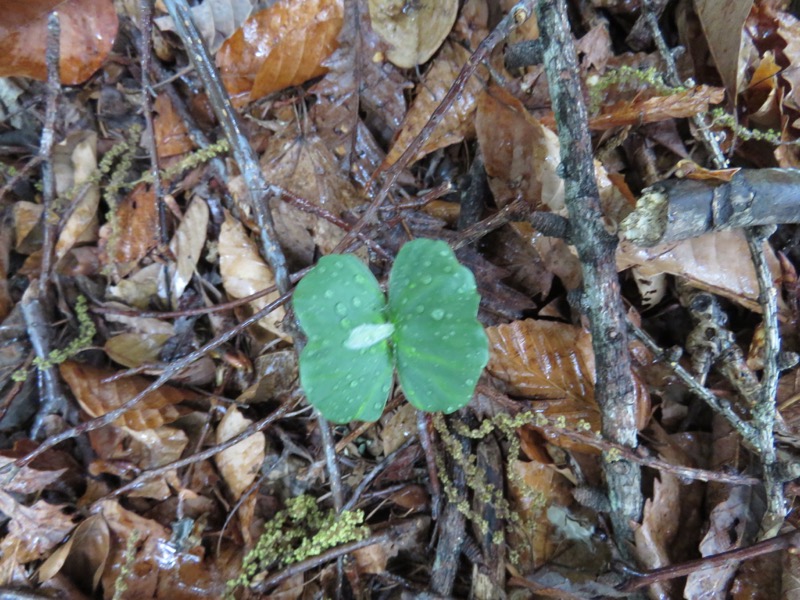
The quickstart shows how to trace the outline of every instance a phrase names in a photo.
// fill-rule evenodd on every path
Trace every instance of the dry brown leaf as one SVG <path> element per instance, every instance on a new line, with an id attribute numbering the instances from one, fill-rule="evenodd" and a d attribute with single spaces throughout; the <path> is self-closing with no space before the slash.
<path id="1" fill-rule="evenodd" d="M 344 236 L 345 231 L 320 214 L 311 212 L 320 209 L 339 219 L 344 211 L 355 207 L 358 203 L 357 193 L 350 181 L 340 171 L 336 158 L 319 137 L 313 134 L 297 136 L 293 123 L 280 135 L 272 139 L 261 160 L 261 164 L 266 178 L 306 201 L 310 210 L 303 210 L 287 202 L 281 202 L 274 206 L 273 213 L 277 237 L 290 262 L 299 267 L 311 265 L 318 250 L 322 255 L 331 253 Z"/>
<path id="2" fill-rule="evenodd" d="M 410 404 L 406 403 L 392 413 L 385 415 L 381 420 L 384 424 L 381 434 L 383 445 L 383 455 L 387 456 L 396 450 L 417 433 L 416 416 L 416 409 Z"/>
<path id="3" fill-rule="evenodd" d="M 369 0 L 369 8 L 373 29 L 389 46 L 386 55 L 389 61 L 401 68 L 412 68 L 429 60 L 440 46 L 452 29 L 458 12 L 459 0 L 439 0 L 435 2 L 408 2 L 404 0 Z"/>
<path id="4" fill-rule="evenodd" d="M 34 494 L 39 493 L 59 479 L 66 472 L 66 468 L 48 470 L 27 466 L 15 469 L 13 478 L 7 478 L 0 479 L 0 489 L 5 490 L 6 492 L 22 494 Z M 5 456 L 0 453 L 0 469 L 18 460 L 19 456 Z M 6 449 L 3 453 L 8 453 Z"/>
<path id="5" fill-rule="evenodd" d="M 211 53 L 215 53 L 220 47 L 246 20 L 251 14 L 256 4 L 256 0 L 205 0 L 199 4 L 191 7 L 192 19 Z M 153 19 L 157 26 L 163 31 L 175 31 L 174 23 L 169 15 Z"/>
<path id="6" fill-rule="evenodd" d="M 5 555 L 10 548 L 16 548 L 15 558 L 20 564 L 44 558 L 74 527 L 71 515 L 64 514 L 64 507 L 47 503 L 42 499 L 29 506 L 19 503 L 7 492 L 0 490 L 0 511 L 11 519 L 6 525 L 7 532 L 0 546 L 0 555 Z"/>
<path id="7" fill-rule="evenodd" d="M 117 372 L 71 361 L 67 361 L 58 367 L 62 376 L 83 409 L 92 417 L 98 417 L 118 408 L 147 387 L 152 382 L 144 377 L 132 376 L 118 379 L 108 383 L 101 382 L 106 378 L 113 376 Z M 137 406 L 115 421 L 117 425 L 127 427 L 136 431 L 143 431 L 169 423 L 180 417 L 182 413 L 175 405 L 183 401 L 196 398 L 197 394 L 191 391 L 165 385 L 147 395 Z"/>
<path id="8" fill-rule="evenodd" d="M 156 141 L 156 150 L 159 158 L 163 159 L 189 152 L 195 147 L 189 135 L 187 126 L 175 109 L 167 93 L 162 93 L 157 96 L 153 106 L 154 116 L 153 121 L 154 133 Z"/>
<path id="9" fill-rule="evenodd" d="M 259 254 L 253 241 L 249 238 L 242 225 L 226 211 L 219 237 L 218 246 L 220 261 L 220 272 L 226 292 L 231 298 L 243 298 L 274 285 L 274 275 Z M 281 329 L 280 324 L 286 313 L 281 306 L 260 320 L 259 324 L 267 330 L 284 339 L 290 339 Z M 254 313 L 281 296 L 277 291 L 250 302 Z"/>
<path id="10" fill-rule="evenodd" d="M 678 520 L 674 517 L 680 514 L 680 492 L 681 484 L 676 476 L 666 472 L 661 472 L 659 477 L 653 481 L 652 498 L 647 499 L 644 506 L 641 526 L 635 529 L 634 534 L 636 556 L 640 564 L 648 569 L 653 569 L 669 566 L 672 561 L 669 553 L 670 547 L 678 531 Z M 663 598 L 674 597 L 677 590 L 675 580 L 667 580 L 662 582 L 656 582 L 652 588 Z"/>
<path id="11" fill-rule="evenodd" d="M 61 230 L 56 245 L 55 254 L 58 259 L 62 258 L 78 243 L 83 242 L 96 241 L 98 230 L 98 209 L 100 198 L 99 186 L 95 183 L 83 184 L 91 178 L 97 168 L 97 135 L 92 132 L 81 132 L 76 136 L 72 136 L 65 142 L 57 146 L 54 152 L 54 168 L 57 192 L 63 194 L 74 187 L 80 190 L 73 201 L 67 221 Z"/>
<path id="12" fill-rule="evenodd" d="M 268 8 L 253 15 L 223 45 L 217 53 L 216 62 L 224 83 L 235 105 L 240 107 L 273 92 L 295 85 L 299 85 L 315 77 L 324 74 L 326 70 L 322 63 L 334 50 L 343 19 L 343 0 L 279 0 Z"/>
<path id="13" fill-rule="evenodd" d="M 741 88 L 740 49 L 743 27 L 753 4 L 753 0 L 728 0 L 724 2 L 717 0 L 695 0 L 694 5 L 705 35 L 711 54 L 714 59 L 721 78 L 731 98 L 736 98 Z"/>
<path id="14" fill-rule="evenodd" d="M 147 253 L 159 244 L 159 235 L 157 203 L 152 188 L 141 183 L 117 206 L 115 223 L 102 226 L 101 236 L 106 238 L 104 263 L 111 268 L 118 277 L 123 277 L 130 273 Z"/>
<path id="15" fill-rule="evenodd" d="M 206 237 L 209 217 L 209 210 L 207 204 L 202 198 L 195 196 L 188 207 L 170 243 L 170 249 L 175 259 L 176 263 L 173 274 L 171 273 L 172 297 L 174 305 L 177 309 L 179 299 L 190 282 L 206 241 Z"/>
<path id="16" fill-rule="evenodd" d="M 172 333 L 149 333 L 127 332 L 106 339 L 104 350 L 110 358 L 121 365 L 130 368 L 137 368 L 143 365 L 157 363 L 160 359 L 160 353 L 165 343 L 172 337 Z"/>
<path id="17" fill-rule="evenodd" d="M 425 125 L 434 111 L 439 105 L 463 66 L 469 58 L 469 52 L 462 47 L 446 41 L 440 52 L 418 87 L 418 93 L 399 130 L 385 161 L 387 166 L 395 163 Z M 474 75 L 468 82 L 442 120 L 410 162 L 414 162 L 435 150 L 460 142 L 473 134 L 474 128 L 473 116 L 477 105 L 477 97 L 484 88 Z"/>
<path id="18" fill-rule="evenodd" d="M 266 438 L 262 432 L 257 432 L 235 445 L 216 454 L 215 461 L 219 470 L 231 493 L 233 499 L 238 500 L 257 477 L 266 456 Z M 216 443 L 220 444 L 236 436 L 248 427 L 253 422 L 244 417 L 235 406 L 231 406 L 219 424 L 216 431 Z"/>
<path id="19" fill-rule="evenodd" d="M 643 276 L 651 276 L 666 273 L 687 278 L 693 286 L 724 296 L 752 310 L 760 310 L 757 302 L 759 290 L 754 268 L 750 260 L 731 261 L 731 257 L 749 257 L 749 250 L 743 233 L 738 229 L 711 233 L 674 244 L 663 245 L 647 249 L 636 247 L 626 242 L 621 243 L 617 253 L 617 263 L 620 270 L 636 265 Z M 771 247 L 766 243 L 764 247 L 774 282 L 779 285 L 781 280 L 780 265 Z M 780 301 L 781 312 L 785 312 L 786 306 Z"/>
<path id="20" fill-rule="evenodd" d="M 525 523 L 536 523 L 535 527 L 524 528 L 508 527 L 508 546 L 515 549 L 519 557 L 518 568 L 523 572 L 529 572 L 548 562 L 552 557 L 562 541 L 558 535 L 557 528 L 546 516 L 548 507 L 555 505 L 567 508 L 572 502 L 569 482 L 552 467 L 535 462 L 526 462 L 515 460 L 508 465 L 515 475 L 510 481 L 511 509 L 517 512 Z M 524 487 L 518 488 L 516 481 L 521 481 Z"/>
<path id="21" fill-rule="evenodd" d="M 395 557 L 401 551 L 413 552 L 423 545 L 431 525 L 430 517 L 422 516 L 415 518 L 397 521 L 397 528 L 393 533 L 391 540 L 386 542 L 367 546 L 353 553 L 360 573 L 378 574 L 384 572 L 388 560 Z"/>
<path id="22" fill-rule="evenodd" d="M 60 572 L 66 573 L 72 581 L 82 584 L 83 589 L 96 590 L 98 586 L 109 555 L 110 547 L 110 534 L 107 523 L 101 514 L 95 514 L 89 516 L 78 525 L 68 540 L 52 554 L 41 566 L 39 570 L 39 581 L 47 581 Z"/>
<path id="23" fill-rule="evenodd" d="M 83 82 L 102 66 L 112 47 L 118 28 L 118 17 L 112 0 L 4 0 L 0 0 L 0 77 L 17 76 L 45 80 L 47 75 L 45 61 L 48 13 L 57 8 L 60 25 L 60 79 L 64 85 L 75 85 Z"/>
<path id="24" fill-rule="evenodd" d="M 644 99 L 624 100 L 611 105 L 603 106 L 600 114 L 589 119 L 589 128 L 598 131 L 630 125 L 636 126 L 647 123 L 653 123 L 670 119 L 691 117 L 697 114 L 708 111 L 711 104 L 718 104 L 723 101 L 725 92 L 723 88 L 700 85 L 686 91 L 678 92 L 665 96 L 658 96 Z M 553 124 L 554 120 L 551 115 L 541 120 L 548 126 Z"/>
<path id="25" fill-rule="evenodd" d="M 136 271 L 127 278 L 122 280 L 115 286 L 109 286 L 109 294 L 110 298 L 116 299 L 127 305 L 142 309 L 147 309 L 155 298 L 164 301 L 163 287 L 159 284 L 163 279 L 164 268 L 162 264 L 153 263 Z"/>

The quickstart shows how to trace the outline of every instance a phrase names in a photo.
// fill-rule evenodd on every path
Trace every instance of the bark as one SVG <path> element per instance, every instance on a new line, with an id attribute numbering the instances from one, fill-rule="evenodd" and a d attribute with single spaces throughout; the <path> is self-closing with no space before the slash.
<path id="1" fill-rule="evenodd" d="M 544 61 L 561 147 L 561 174 L 565 181 L 565 200 L 569 212 L 571 236 L 582 264 L 584 286 L 582 303 L 589 318 L 596 363 L 596 394 L 602 413 L 602 431 L 605 438 L 630 448 L 636 448 L 637 441 L 635 388 L 628 347 L 627 327 L 614 258 L 617 240 L 604 229 L 598 190 L 594 173 L 591 139 L 586 109 L 581 89 L 577 57 L 568 21 L 565 0 L 537 3 L 537 14 L 543 48 Z M 622 552 L 627 552 L 627 542 L 632 538 L 632 524 L 640 520 L 642 502 L 640 467 L 633 462 L 604 453 L 604 464 L 615 536 Z"/>

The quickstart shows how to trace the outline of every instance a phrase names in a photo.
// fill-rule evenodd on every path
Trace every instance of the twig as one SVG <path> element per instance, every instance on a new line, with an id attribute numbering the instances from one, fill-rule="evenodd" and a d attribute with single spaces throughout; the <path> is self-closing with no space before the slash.
<path id="1" fill-rule="evenodd" d="M 34 367 L 39 385 L 40 404 L 37 411 L 31 428 L 30 435 L 32 439 L 38 439 L 43 430 L 46 417 L 52 414 L 62 413 L 67 421 L 76 415 L 67 415 L 69 405 L 63 392 L 56 367 L 48 362 L 52 349 L 51 331 L 42 300 L 39 295 L 40 283 L 35 279 L 30 284 L 21 301 L 21 306 L 26 325 L 26 330 L 36 355 L 41 364 Z"/>
<path id="2" fill-rule="evenodd" d="M 229 341 L 245 329 L 287 302 L 291 295 L 285 294 L 280 297 L 234 327 L 215 338 L 199 349 L 169 364 L 161 375 L 146 388 L 118 408 L 106 414 L 69 429 L 49 438 L 36 449 L 18 460 L 0 469 L 0 474 L 8 472 L 12 464 L 17 467 L 24 467 L 51 448 L 65 441 L 111 424 L 117 419 L 132 409 L 148 395 L 169 381 L 177 371 L 189 365 L 211 351 Z"/>
<path id="3" fill-rule="evenodd" d="M 414 443 L 414 438 L 410 437 L 398 448 L 388 455 L 370 470 L 361 480 L 348 501 L 341 510 L 350 511 L 355 507 L 362 495 L 372 482 L 387 468 L 391 466 L 397 457 Z"/>
<path id="4" fill-rule="evenodd" d="M 272 199 L 277 196 L 277 189 L 265 180 L 256 156 L 249 142 L 241 129 L 234 109 L 217 73 L 212 60 L 192 19 L 189 8 L 185 0 L 164 0 L 176 27 L 176 31 L 183 41 L 189 56 L 206 88 L 210 103 L 229 143 L 246 185 L 251 207 L 260 232 L 264 257 L 272 270 L 279 291 L 284 295 L 291 289 L 285 256 L 278 243 L 269 206 Z"/>
<path id="5" fill-rule="evenodd" d="M 319 411 L 315 410 L 320 431 L 326 463 L 330 480 L 331 492 L 333 497 L 334 507 L 337 513 L 341 513 L 344 504 L 343 493 L 343 489 L 336 451 L 330 424 L 322 415 Z"/>
<path id="6" fill-rule="evenodd" d="M 29 337 L 41 366 L 36 366 L 40 403 L 30 433 L 32 439 L 36 439 L 42 434 L 46 416 L 61 412 L 66 417 L 68 405 L 60 384 L 59 376 L 55 366 L 48 362 L 52 349 L 48 314 L 50 281 L 52 274 L 54 253 L 58 228 L 58 220 L 55 208 L 56 192 L 55 176 L 52 158 L 58 109 L 58 101 L 61 92 L 59 62 L 60 25 L 57 10 L 48 14 L 46 52 L 47 78 L 47 97 L 45 122 L 42 134 L 39 154 L 42 164 L 43 208 L 42 214 L 44 235 L 42 246 L 42 260 L 39 281 L 31 283 L 23 298 L 22 307 Z"/>
<path id="7" fill-rule="evenodd" d="M 418 437 L 425 456 L 431 497 L 431 515 L 434 520 L 438 520 L 440 512 L 442 498 L 441 491 L 441 487 L 436 466 L 435 454 L 436 450 L 433 443 L 433 437 L 431 434 L 431 428 L 430 415 L 423 411 L 417 410 L 416 415 Z"/>
<path id="8" fill-rule="evenodd" d="M 47 96 L 45 122 L 42 134 L 39 154 L 42 159 L 43 210 L 42 215 L 44 232 L 43 236 L 39 294 L 44 303 L 49 289 L 58 224 L 58 220 L 55 210 L 56 189 L 54 169 L 52 159 L 52 152 L 55 141 L 55 130 L 58 113 L 58 100 L 61 92 L 59 63 L 60 55 L 60 26 L 57 10 L 48 14 L 46 52 L 47 78 Z"/>
<path id="9" fill-rule="evenodd" d="M 786 511 L 782 485 L 776 476 L 776 457 L 774 445 L 775 399 L 779 371 L 777 365 L 780 342 L 778 328 L 776 292 L 764 251 L 764 245 L 771 231 L 758 227 L 748 227 L 745 231 L 759 286 L 759 303 L 762 310 L 765 339 L 764 360 L 764 371 L 761 383 L 762 388 L 759 401 L 753 409 L 753 418 L 758 435 L 752 440 L 761 460 L 768 497 L 768 509 L 762 521 L 761 535 L 774 535 L 785 517 Z M 662 36 L 653 8 L 654 0 L 644 0 L 643 8 L 658 48 L 667 65 L 667 82 L 673 85 L 680 83 L 675 62 Z M 724 169 L 728 167 L 728 162 L 721 150 L 717 140 L 709 130 L 703 114 L 693 117 L 696 127 L 717 168 Z M 752 198 L 745 196 L 737 201 L 748 204 Z"/>
<path id="10" fill-rule="evenodd" d="M 620 591 L 628 593 L 658 582 L 686 576 L 701 569 L 723 567 L 730 563 L 736 563 L 775 552 L 800 547 L 800 532 L 794 531 L 765 540 L 744 548 L 740 548 L 694 560 L 654 570 L 641 575 L 621 587 Z"/>
<path id="11" fill-rule="evenodd" d="M 666 360 L 674 372 L 688 388 L 692 392 L 702 400 L 714 411 L 724 416 L 727 421 L 742 437 L 745 442 L 755 448 L 755 439 L 758 433 L 752 425 L 742 419 L 733 409 L 728 401 L 716 396 L 703 386 L 682 366 L 678 363 L 677 359 L 671 359 L 663 349 L 659 347 L 649 335 L 630 321 L 628 325 L 631 331 L 655 356 Z"/>
<path id="12" fill-rule="evenodd" d="M 246 439 L 257 432 L 262 431 L 281 418 L 292 408 L 296 405 L 297 400 L 283 403 L 280 407 L 262 419 L 251 424 L 235 436 L 223 442 L 197 452 L 189 456 L 141 473 L 134 480 L 111 492 L 102 499 L 119 496 L 132 491 L 141 486 L 144 482 L 177 469 L 208 459 Z"/>
<path id="13" fill-rule="evenodd" d="M 759 301 L 763 314 L 764 334 L 763 369 L 760 394 L 757 402 L 752 411 L 755 427 L 759 434 L 758 447 L 764 473 L 764 483 L 767 494 L 768 505 L 761 529 L 761 536 L 771 536 L 777 532 L 786 515 L 786 508 L 782 482 L 777 476 L 777 460 L 775 448 L 774 431 L 776 416 L 776 400 L 779 372 L 777 361 L 780 348 L 780 341 L 777 323 L 777 294 L 763 247 L 774 228 L 753 228 L 748 231 L 747 240 L 759 284 Z"/>
<path id="14" fill-rule="evenodd" d="M 581 262 L 584 282 L 584 305 L 589 319 L 596 364 L 597 397 L 602 413 L 602 430 L 605 437 L 620 445 L 635 449 L 637 440 L 635 384 L 630 360 L 625 313 L 621 299 L 615 260 L 616 239 L 605 230 L 594 171 L 591 139 L 586 108 L 583 99 L 576 53 L 568 21 L 565 0 L 536 4 L 544 56 L 544 64 L 557 123 L 561 150 L 560 175 L 565 179 L 565 200 L 569 213 L 571 234 Z M 604 464 L 611 508 L 611 518 L 619 547 L 625 549 L 632 536 L 631 524 L 639 521 L 642 507 L 641 478 L 640 467 L 629 460 L 614 461 L 606 454 Z"/>
<path id="15" fill-rule="evenodd" d="M 159 169 L 155 135 L 153 122 L 150 77 L 149 77 L 152 59 L 152 4 L 151 0 L 139 0 L 140 27 L 141 33 L 139 46 L 140 56 L 142 99 L 142 105 L 145 121 L 145 138 L 150 161 L 150 174 L 152 179 L 153 189 L 158 208 L 160 242 L 164 247 L 169 242 L 166 217 L 166 209 Z"/>
<path id="16" fill-rule="evenodd" d="M 337 246 L 336 251 L 348 246 L 353 239 L 364 227 L 374 221 L 379 210 L 399 176 L 433 132 L 462 91 L 465 85 L 481 63 L 486 59 L 497 44 L 501 42 L 516 25 L 525 21 L 533 12 L 534 0 L 522 0 L 516 4 L 494 29 L 480 44 L 464 65 L 442 100 L 419 133 L 394 164 L 385 170 L 380 169 L 373 175 L 373 182 L 383 175 L 383 182 L 365 213 L 353 228 Z"/>

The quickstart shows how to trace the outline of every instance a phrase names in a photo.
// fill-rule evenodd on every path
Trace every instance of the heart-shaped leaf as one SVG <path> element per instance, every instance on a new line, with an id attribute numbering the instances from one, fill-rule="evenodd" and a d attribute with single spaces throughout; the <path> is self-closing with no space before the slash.
<path id="1" fill-rule="evenodd" d="M 389 318 L 396 328 L 392 336 L 395 347 L 396 363 L 400 384 L 408 401 L 420 410 L 453 412 L 470 401 L 481 372 L 488 362 L 488 340 L 476 317 L 480 298 L 477 292 L 475 279 L 470 270 L 460 264 L 447 244 L 441 241 L 421 239 L 404 244 L 397 256 L 389 279 Z"/>
<path id="2" fill-rule="evenodd" d="M 381 415 L 391 388 L 393 373 L 392 353 L 387 338 L 391 328 L 386 319 L 386 302 L 378 283 L 367 267 L 352 255 L 330 255 L 320 259 L 319 264 L 298 283 L 293 296 L 293 305 L 301 326 L 308 337 L 308 343 L 301 354 L 299 367 L 301 383 L 310 403 L 319 409 L 323 416 L 334 422 L 347 422 L 353 420 L 377 420 Z"/>

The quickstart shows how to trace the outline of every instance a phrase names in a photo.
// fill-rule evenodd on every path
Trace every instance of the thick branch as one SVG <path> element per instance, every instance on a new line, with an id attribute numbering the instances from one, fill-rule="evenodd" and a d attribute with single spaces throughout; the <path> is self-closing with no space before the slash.
<path id="1" fill-rule="evenodd" d="M 639 246 L 647 247 L 696 237 L 708 232 L 726 229 L 800 222 L 800 206 L 797 201 L 800 184 L 800 169 L 741 169 L 726 183 L 685 179 L 669 179 L 646 189 L 638 201 L 636 208 L 621 224 L 621 235 Z"/>

